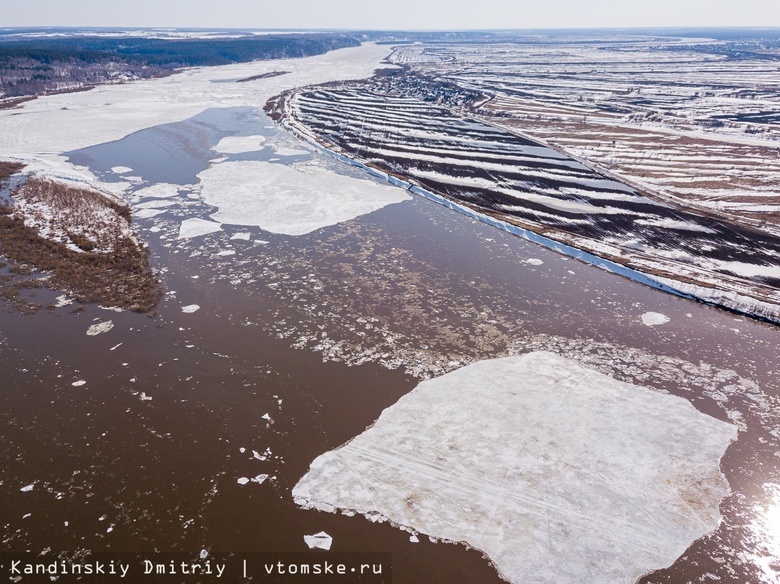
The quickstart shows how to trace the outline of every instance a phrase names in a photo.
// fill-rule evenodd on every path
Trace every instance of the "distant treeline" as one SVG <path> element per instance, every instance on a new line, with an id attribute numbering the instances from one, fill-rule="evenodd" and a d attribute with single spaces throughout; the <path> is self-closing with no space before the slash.
<path id="1" fill-rule="evenodd" d="M 255 35 L 238 38 L 188 39 L 177 40 L 133 37 L 94 37 L 86 36 L 11 40 L 0 38 L 0 98 L 6 98 L 42 94 L 88 87 L 103 83 L 164 75 L 184 67 L 220 65 L 258 60 L 301 57 L 320 54 L 339 48 L 358 46 L 359 42 L 354 36 L 334 34 L 291 34 L 287 35 Z"/>

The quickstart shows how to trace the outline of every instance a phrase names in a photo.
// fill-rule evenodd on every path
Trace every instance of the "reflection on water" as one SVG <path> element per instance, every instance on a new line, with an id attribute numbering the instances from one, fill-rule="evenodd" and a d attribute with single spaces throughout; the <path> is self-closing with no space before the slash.
<path id="1" fill-rule="evenodd" d="M 763 486 L 767 496 L 767 505 L 759 505 L 754 508 L 755 516 L 749 526 L 751 540 L 755 546 L 744 555 L 760 569 L 759 575 L 762 582 L 774 584 L 780 582 L 780 485 L 768 483 Z"/>

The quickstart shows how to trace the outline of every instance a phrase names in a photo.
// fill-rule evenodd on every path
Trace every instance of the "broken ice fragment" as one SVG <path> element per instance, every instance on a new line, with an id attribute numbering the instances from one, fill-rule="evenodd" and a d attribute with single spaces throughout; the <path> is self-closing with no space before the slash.
<path id="1" fill-rule="evenodd" d="M 180 310 L 184 313 L 190 314 L 195 312 L 199 310 L 200 306 L 196 304 L 190 304 L 192 305 L 183 306 Z"/>
<path id="2" fill-rule="evenodd" d="M 261 418 L 269 422 L 271 421 L 271 418 L 269 414 L 267 413 L 261 417 Z"/>
<path id="3" fill-rule="evenodd" d="M 111 330 L 114 326 L 113 322 L 110 320 L 92 325 L 88 328 L 86 334 L 89 336 L 95 336 L 99 334 L 105 333 Z"/>
<path id="4" fill-rule="evenodd" d="M 261 484 L 270 476 L 267 474 L 260 474 L 250 480 L 253 482 L 255 482 L 259 484 Z"/>
<path id="5" fill-rule="evenodd" d="M 670 321 L 669 317 L 663 314 L 655 312 L 645 312 L 641 317 L 643 324 L 647 326 L 655 326 L 664 324 Z"/>
<path id="6" fill-rule="evenodd" d="M 21 492 L 28 492 L 33 490 L 35 483 L 31 483 L 31 484 L 25 486 L 20 489 Z"/>
<path id="7" fill-rule="evenodd" d="M 526 263 L 536 266 L 542 265 L 544 263 L 542 260 L 535 258 L 531 258 L 527 260 L 526 259 Z"/>
<path id="8" fill-rule="evenodd" d="M 249 480 L 247 477 L 242 477 L 237 480 L 238 484 L 243 485 L 247 485 L 245 484 L 249 483 L 250 478 Z"/>
<path id="9" fill-rule="evenodd" d="M 314 549 L 314 548 L 326 550 L 330 550 L 333 538 L 323 531 L 320 532 L 313 535 L 305 535 L 304 538 L 305 542 L 310 549 Z"/>
<path id="10" fill-rule="evenodd" d="M 208 557 L 208 553 L 206 549 L 202 549 L 199 554 L 199 558 L 202 559 L 202 560 L 207 558 Z"/>
<path id="11" fill-rule="evenodd" d="M 84 380 L 79 380 L 72 383 L 72 386 L 77 387 L 78 387 L 82 386 L 86 384 L 86 381 Z"/>

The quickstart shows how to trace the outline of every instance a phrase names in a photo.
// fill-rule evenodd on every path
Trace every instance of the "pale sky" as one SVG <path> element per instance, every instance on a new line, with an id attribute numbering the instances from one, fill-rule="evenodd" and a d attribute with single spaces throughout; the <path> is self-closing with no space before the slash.
<path id="1" fill-rule="evenodd" d="M 104 0 L 0 0 L 0 27 L 41 26 L 191 27 L 198 28 L 392 29 L 396 30 L 447 29 L 576 28 L 711 26 L 780 26 L 780 0 L 574 0 L 388 0 L 122 0 L 115 2 Z"/>

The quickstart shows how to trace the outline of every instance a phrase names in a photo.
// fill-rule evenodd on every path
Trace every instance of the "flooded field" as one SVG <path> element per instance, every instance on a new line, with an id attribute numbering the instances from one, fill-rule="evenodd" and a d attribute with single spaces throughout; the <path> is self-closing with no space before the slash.
<path id="1" fill-rule="evenodd" d="M 176 552 L 213 557 L 249 552 L 306 552 L 322 558 L 303 538 L 324 531 L 332 538 L 332 552 L 391 552 L 394 583 L 502 582 L 480 551 L 410 534 L 387 523 L 300 508 L 291 491 L 317 457 L 356 437 L 419 383 L 485 359 L 548 351 L 613 378 L 684 398 L 700 412 L 737 426 L 738 434 L 720 463 L 731 493 L 721 503 L 718 529 L 693 543 L 677 561 L 640 579 L 644 583 L 699 581 L 776 582 L 780 548 L 776 520 L 780 507 L 780 333 L 777 327 L 657 291 L 535 245 L 428 201 L 389 187 L 289 137 L 262 114 L 258 108 L 233 105 L 142 130 L 121 139 L 65 151 L 68 158 L 108 184 L 123 184 L 141 236 L 150 246 L 154 265 L 160 270 L 166 295 L 155 312 L 147 315 L 71 303 L 58 292 L 38 290 L 30 300 L 44 307 L 32 316 L 0 310 L 1 437 L 0 528 L 4 551 L 58 554 L 77 552 Z M 230 176 L 213 173 L 221 166 L 254 176 L 274 176 L 279 193 L 289 171 L 316 177 L 322 197 L 347 193 L 349 202 L 317 211 L 318 226 L 307 231 L 299 225 L 312 220 L 302 209 L 296 233 L 278 221 L 258 226 L 268 215 L 218 192 L 233 193 Z M 360 195 L 367 192 L 380 203 L 365 207 Z"/>

